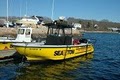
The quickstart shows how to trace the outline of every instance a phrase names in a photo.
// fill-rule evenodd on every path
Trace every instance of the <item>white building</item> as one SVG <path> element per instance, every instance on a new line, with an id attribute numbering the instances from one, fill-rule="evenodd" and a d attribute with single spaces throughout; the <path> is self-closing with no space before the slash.
<path id="1" fill-rule="evenodd" d="M 74 27 L 73 29 L 78 29 L 82 28 L 82 24 L 78 23 L 73 23 Z"/>

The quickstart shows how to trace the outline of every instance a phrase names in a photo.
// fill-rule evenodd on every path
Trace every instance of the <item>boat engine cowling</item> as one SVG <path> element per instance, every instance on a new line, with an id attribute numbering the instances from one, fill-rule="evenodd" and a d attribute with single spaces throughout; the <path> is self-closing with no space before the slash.
<path id="1" fill-rule="evenodd" d="M 83 38 L 78 41 L 81 43 L 88 43 L 88 40 Z"/>

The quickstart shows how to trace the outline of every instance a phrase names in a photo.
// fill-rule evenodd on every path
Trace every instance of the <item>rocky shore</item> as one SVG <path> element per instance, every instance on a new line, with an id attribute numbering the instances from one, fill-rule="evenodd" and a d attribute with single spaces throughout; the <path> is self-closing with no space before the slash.
<path id="1" fill-rule="evenodd" d="M 0 27 L 0 36 L 10 35 L 16 37 L 18 28 L 12 28 Z M 39 37 L 37 36 L 42 37 L 40 36 L 45 37 L 46 36 L 47 30 L 48 28 L 45 26 L 41 26 L 37 28 L 33 28 L 32 36 L 37 37 L 35 36 Z M 73 34 L 76 35 L 80 35 L 80 31 L 78 30 L 73 30 Z M 69 31 L 68 30 L 68 32 L 69 32 Z"/>

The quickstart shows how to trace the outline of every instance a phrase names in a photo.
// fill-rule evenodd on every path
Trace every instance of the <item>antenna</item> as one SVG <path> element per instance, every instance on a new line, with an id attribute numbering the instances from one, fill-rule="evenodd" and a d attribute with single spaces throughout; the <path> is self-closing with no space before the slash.
<path id="1" fill-rule="evenodd" d="M 54 0 L 52 0 L 52 11 L 51 18 L 53 21 L 54 9 Z"/>
<path id="2" fill-rule="evenodd" d="M 21 0 L 20 1 L 20 20 L 21 18 Z"/>
<path id="3" fill-rule="evenodd" d="M 6 23 L 7 29 L 9 27 L 8 22 L 8 0 L 7 1 L 7 25 Z"/>
<path id="4" fill-rule="evenodd" d="M 27 0 L 26 1 L 26 17 L 27 15 Z"/>

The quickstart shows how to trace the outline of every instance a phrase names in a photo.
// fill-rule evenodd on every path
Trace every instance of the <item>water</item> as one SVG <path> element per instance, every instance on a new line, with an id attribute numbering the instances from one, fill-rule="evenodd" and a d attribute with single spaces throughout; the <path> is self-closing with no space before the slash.
<path id="1" fill-rule="evenodd" d="M 64 61 L 55 62 L 51 61 L 47 62 L 29 63 L 28 62 L 24 63 L 15 63 L 12 61 L 10 62 L 0 63 L 0 80 L 15 80 L 13 79 L 20 80 L 35 80 L 33 79 L 42 80 L 120 80 L 120 34 L 104 33 L 86 33 L 83 35 L 87 38 L 93 39 L 95 40 L 90 40 L 96 43 L 94 43 L 95 50 L 94 54 L 91 54 L 75 58 Z M 95 41 L 96 39 L 96 42 Z"/>

